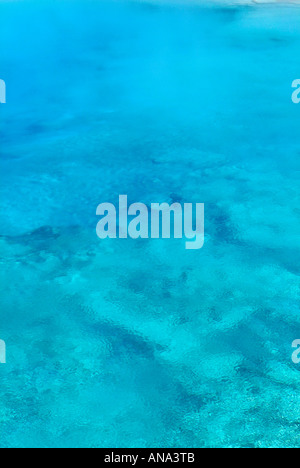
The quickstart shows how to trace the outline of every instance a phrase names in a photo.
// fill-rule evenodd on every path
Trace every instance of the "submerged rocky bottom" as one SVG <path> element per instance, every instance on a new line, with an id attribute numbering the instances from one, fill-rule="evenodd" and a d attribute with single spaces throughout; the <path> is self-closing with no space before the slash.
<path id="1" fill-rule="evenodd" d="M 126 4 L 84 4 L 37 7 L 33 2 L 1 5 L 4 20 L 0 38 L 8 46 L 0 52 L 6 83 L 15 94 L 1 112 L 1 258 L 0 337 L 7 343 L 7 364 L 0 367 L 0 447 L 299 447 L 300 401 L 299 366 L 293 364 L 291 343 L 299 337 L 299 108 L 291 102 L 291 83 L 297 76 L 296 56 L 300 45 L 299 9 L 183 9 Z M 99 240 L 96 236 L 96 206 L 102 202 L 117 202 L 119 194 L 128 194 L 129 202 L 204 202 L 206 206 L 206 240 L 202 251 L 185 251 L 184 240 Z M 20 53 L 11 26 L 12 16 L 24 47 Z M 19 68 L 12 75 L 12 64 Z"/>

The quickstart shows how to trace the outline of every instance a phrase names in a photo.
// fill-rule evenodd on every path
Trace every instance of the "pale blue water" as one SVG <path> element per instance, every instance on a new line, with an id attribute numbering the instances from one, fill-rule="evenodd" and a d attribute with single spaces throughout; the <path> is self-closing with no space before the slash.
<path id="1" fill-rule="evenodd" d="M 7 105 L 0 105 L 1 195 L 1 314 L 0 337 L 7 343 L 7 365 L 0 365 L 0 447 L 300 447 L 300 367 L 291 362 L 291 342 L 299 337 L 299 284 L 300 152 L 299 137 L 300 107 L 291 103 L 291 82 L 299 77 L 300 7 L 202 8 L 159 7 L 125 2 L 25 1 L 0 3 L 0 77 L 7 83 Z M 122 192 L 133 202 L 206 202 L 206 244 L 201 251 L 186 251 L 181 241 L 99 241 L 95 233 L 97 204 L 106 201 L 115 202 Z"/>

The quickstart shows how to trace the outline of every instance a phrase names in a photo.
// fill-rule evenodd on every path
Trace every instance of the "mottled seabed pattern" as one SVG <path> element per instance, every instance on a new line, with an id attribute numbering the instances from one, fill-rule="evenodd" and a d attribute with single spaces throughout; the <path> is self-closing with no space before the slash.
<path id="1" fill-rule="evenodd" d="M 299 77 L 300 8 L 283 6 L 191 8 L 115 2 L 22 2 L 1 2 L 0 74 L 7 84 L 7 104 L 0 106 L 1 180 L 1 260 L 0 337 L 7 343 L 7 365 L 0 365 L 0 447 L 296 447 L 300 445 L 300 367 L 291 362 L 291 342 L 299 337 L 299 206 L 299 130 L 300 108 L 291 101 L 291 82 Z M 206 244 L 201 251 L 185 251 L 183 240 L 98 240 L 95 233 L 97 204 L 106 201 L 117 203 L 118 195 L 125 193 L 131 202 L 206 202 Z"/>

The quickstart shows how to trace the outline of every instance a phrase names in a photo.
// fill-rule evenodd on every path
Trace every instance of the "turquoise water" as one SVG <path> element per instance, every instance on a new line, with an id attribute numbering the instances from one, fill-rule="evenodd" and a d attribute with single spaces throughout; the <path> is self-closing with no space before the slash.
<path id="1" fill-rule="evenodd" d="M 299 60 L 300 36 L 300 8 L 267 6 L 219 8 L 160 6 L 125 2 L 82 1 L 0 2 L 0 78 L 7 82 L 7 104 L 0 106 L 1 183 L 0 188 L 1 263 L 0 336 L 7 344 L 7 365 L 0 365 L 0 447 L 300 447 L 300 368 L 291 361 L 293 339 L 300 339 L 299 314 L 299 205 L 300 152 L 299 139 L 300 107 L 291 102 L 291 82 L 300 77 Z M 117 202 L 119 194 L 128 194 L 130 202 L 204 202 L 206 206 L 206 243 L 201 251 L 186 251 L 180 240 L 99 240 L 96 236 L 96 206 L 103 201 Z"/>

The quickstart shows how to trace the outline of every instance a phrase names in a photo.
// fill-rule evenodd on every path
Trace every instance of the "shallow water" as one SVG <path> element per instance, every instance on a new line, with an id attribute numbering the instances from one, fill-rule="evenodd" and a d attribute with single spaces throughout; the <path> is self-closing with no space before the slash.
<path id="1" fill-rule="evenodd" d="M 299 77 L 300 7 L 204 8 L 165 7 L 125 2 L 1 2 L 0 77 L 7 83 L 7 104 L 0 107 L 1 196 L 1 320 L 0 337 L 7 343 L 7 364 L 0 367 L 0 447 L 299 447 L 300 402 L 299 367 L 291 362 L 291 342 L 300 337 L 299 316 L 299 186 L 300 156 L 299 137 L 300 107 L 291 103 L 291 82 Z M 95 233 L 97 204 L 105 201 L 116 202 L 119 194 L 128 194 L 130 202 L 206 202 L 206 243 L 201 251 L 185 251 L 182 241 L 98 240 Z"/>

